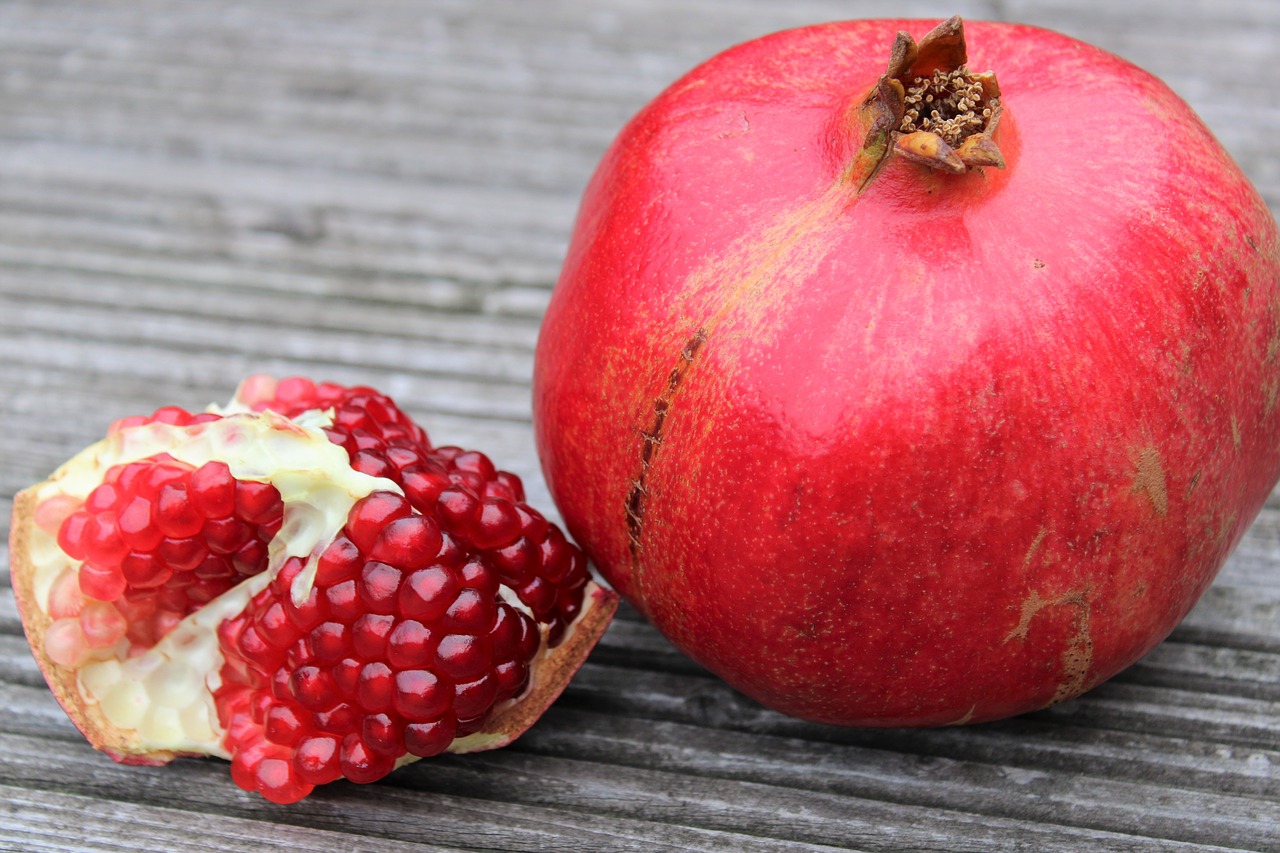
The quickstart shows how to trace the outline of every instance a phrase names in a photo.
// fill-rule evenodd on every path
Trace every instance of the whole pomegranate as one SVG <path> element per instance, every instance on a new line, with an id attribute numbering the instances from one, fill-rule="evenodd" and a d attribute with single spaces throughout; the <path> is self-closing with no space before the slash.
<path id="1" fill-rule="evenodd" d="M 608 623 L 617 599 L 590 580 L 582 553 L 525 501 L 520 481 L 478 453 L 437 446 L 391 400 L 373 389 L 258 376 L 244 382 L 230 406 L 195 415 L 174 407 L 114 423 L 106 438 L 72 458 L 46 481 L 17 495 L 12 524 L 11 563 L 16 600 L 34 655 L 59 701 L 93 744 L 123 763 L 159 764 L 185 753 L 229 757 L 234 782 L 275 802 L 289 803 L 338 778 L 368 783 L 419 757 L 501 747 L 523 732 L 558 695 Z"/>
<path id="2" fill-rule="evenodd" d="M 590 183 L 538 346 L 534 394 L 538 446 L 550 488 L 571 533 L 614 585 L 686 653 L 762 703 L 795 716 L 844 725 L 933 725 L 993 720 L 1072 698 L 1118 672 L 1163 639 L 1203 593 L 1280 474 L 1280 236 L 1262 200 L 1191 110 L 1158 80 L 1107 52 L 1040 28 L 954 19 L 929 31 L 918 21 L 852 21 L 781 32 L 731 49 L 689 73 L 642 110 L 614 142 Z"/>

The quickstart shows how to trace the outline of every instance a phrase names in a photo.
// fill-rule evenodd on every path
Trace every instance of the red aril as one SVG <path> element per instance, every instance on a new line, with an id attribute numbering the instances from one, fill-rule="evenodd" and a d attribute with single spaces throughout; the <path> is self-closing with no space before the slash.
<path id="1" fill-rule="evenodd" d="M 589 185 L 537 349 L 534 420 L 545 474 L 569 530 L 611 581 L 679 647 L 758 701 L 790 714 L 845 725 L 929 725 L 990 720 L 1072 698 L 1118 672 L 1163 639 L 1204 591 L 1268 495 L 1280 471 L 1280 237 L 1264 202 L 1190 109 L 1159 81 L 1115 56 L 1044 29 L 952 19 L 915 43 L 929 25 L 911 21 L 850 21 L 783 32 L 730 49 L 689 73 L 640 112 L 610 148 Z"/>
<path id="2" fill-rule="evenodd" d="M 557 696 L 607 625 L 617 598 L 591 581 L 583 554 L 570 546 L 568 574 L 559 559 L 543 560 L 543 545 L 561 548 L 559 533 L 526 504 L 519 478 L 495 469 L 483 454 L 430 445 L 425 434 L 386 397 L 370 389 L 255 377 L 245 382 L 230 406 L 195 416 L 173 407 L 114 423 L 107 438 L 75 456 L 46 481 L 20 493 L 15 504 L 11 543 L 12 582 L 32 650 L 57 698 L 93 744 L 125 763 L 162 763 L 185 753 L 229 757 L 235 783 L 277 802 L 292 802 L 333 779 L 374 782 L 402 763 L 445 751 L 464 752 L 503 746 L 524 731 Z M 445 492 L 493 510 L 457 521 L 440 498 Z M 555 589 L 554 605 L 527 589 L 535 580 Z M 439 481 L 440 488 L 405 488 L 426 479 Z"/>

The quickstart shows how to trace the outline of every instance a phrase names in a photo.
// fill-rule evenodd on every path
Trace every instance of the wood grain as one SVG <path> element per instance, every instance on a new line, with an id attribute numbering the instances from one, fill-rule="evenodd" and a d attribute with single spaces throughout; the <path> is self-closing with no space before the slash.
<path id="1" fill-rule="evenodd" d="M 0 0 L 0 465 L 0 512 L 6 520 L 13 495 L 97 436 L 111 419 L 173 403 L 195 407 L 226 398 L 247 372 L 303 373 L 381 386 L 420 418 L 437 442 L 478 446 L 525 479 L 534 503 L 549 507 L 529 429 L 529 387 L 538 323 L 555 280 L 580 193 L 610 138 L 635 110 L 692 65 L 731 44 L 784 27 L 850 16 L 964 16 L 1024 21 L 1061 30 L 1119 53 L 1163 78 L 1195 107 L 1276 210 L 1280 209 L 1280 7 L 1272 1 L 959 0 L 945 6 L 916 0 L 754 2 L 750 0 L 485 0 L 313 0 L 307 3 Z M 520 742 L 500 752 L 418 763 L 371 787 L 335 783 L 295 807 L 279 808 L 235 788 L 222 762 L 185 760 L 164 768 L 121 768 L 88 747 L 52 699 L 27 649 L 8 589 L 0 601 L 0 851 L 304 850 L 1099 851 L 1280 851 L 1280 494 L 1274 494 L 1207 596 L 1165 642 L 1133 668 L 1081 699 L 1015 720 L 964 729 L 849 731 L 791 720 L 758 707 L 682 656 L 628 609 L 559 702 Z"/>

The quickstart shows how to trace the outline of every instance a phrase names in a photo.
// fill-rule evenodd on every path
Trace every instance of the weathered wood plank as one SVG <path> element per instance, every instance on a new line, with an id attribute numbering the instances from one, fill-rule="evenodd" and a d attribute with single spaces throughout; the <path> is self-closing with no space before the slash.
<path id="1" fill-rule="evenodd" d="M 254 853 L 268 844 L 273 848 L 324 853 L 344 849 L 383 853 L 445 853 L 463 848 L 442 846 L 424 841 L 387 840 L 363 836 L 357 839 L 342 832 L 319 830 L 303 826 L 274 824 L 269 829 L 257 821 L 67 794 L 54 791 L 36 791 L 9 785 L 0 785 L 0 850 L 30 853 L 41 851 L 103 851 L 152 851 L 156 853 L 215 851 L 222 853 Z"/>
<path id="2" fill-rule="evenodd" d="M 528 426 L 533 345 L 583 185 L 619 125 L 692 64 L 735 42 L 787 26 L 849 16 L 937 16 L 926 0 L 751 2 L 744 0 L 601 0 L 594 2 L 315 0 L 306 4 L 183 4 L 165 0 L 9 0 L 0 4 L 0 401 L 0 516 L 6 517 L 12 494 L 97 437 L 110 420 L 172 402 L 194 407 L 226 398 L 243 373 L 264 370 L 380 385 L 421 418 L 437 440 L 477 446 L 526 479 L 533 502 L 549 506 Z M 300 849 L 370 849 L 745 850 L 1280 850 L 1280 492 L 1275 493 L 1212 589 L 1165 644 L 1091 696 L 1015 720 L 964 729 L 863 731 L 816 726 L 761 710 L 681 655 L 627 609 L 557 707 L 513 750 L 408 767 L 373 789 L 339 784 L 288 810 L 237 791 L 219 761 L 153 769 L 117 767 L 88 748 L 44 687 L 20 633 L 10 592 L 0 592 L 0 849 L 255 849 L 263 836 Z M 1280 161 L 1272 145 L 1280 125 L 1280 11 L 1272 0 L 1104 3 L 1099 0 L 959 0 L 946 11 L 1048 25 L 1114 50 L 1162 77 L 1199 111 L 1274 207 L 1280 210 Z"/>

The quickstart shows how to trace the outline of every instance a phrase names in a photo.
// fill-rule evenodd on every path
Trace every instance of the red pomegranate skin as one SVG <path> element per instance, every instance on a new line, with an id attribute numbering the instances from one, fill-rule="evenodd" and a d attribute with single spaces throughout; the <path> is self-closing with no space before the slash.
<path id="1" fill-rule="evenodd" d="M 735 47 L 695 69 L 646 106 L 620 133 L 589 184 L 538 345 L 534 389 L 536 435 L 546 477 L 569 529 L 612 583 L 678 647 L 763 705 L 810 720 L 859 726 L 918 726 L 989 721 L 1071 699 L 1127 666 L 1163 640 L 1207 588 L 1280 475 L 1280 237 L 1264 202 L 1189 107 L 1157 79 L 1114 55 L 1047 30 L 996 23 L 967 23 L 970 69 L 997 73 L 1005 109 L 997 137 L 1008 166 L 942 174 L 895 155 L 861 191 L 847 174 L 861 138 L 850 129 L 852 113 L 883 71 L 896 30 L 921 37 L 930 22 L 872 20 L 789 30 Z"/>

